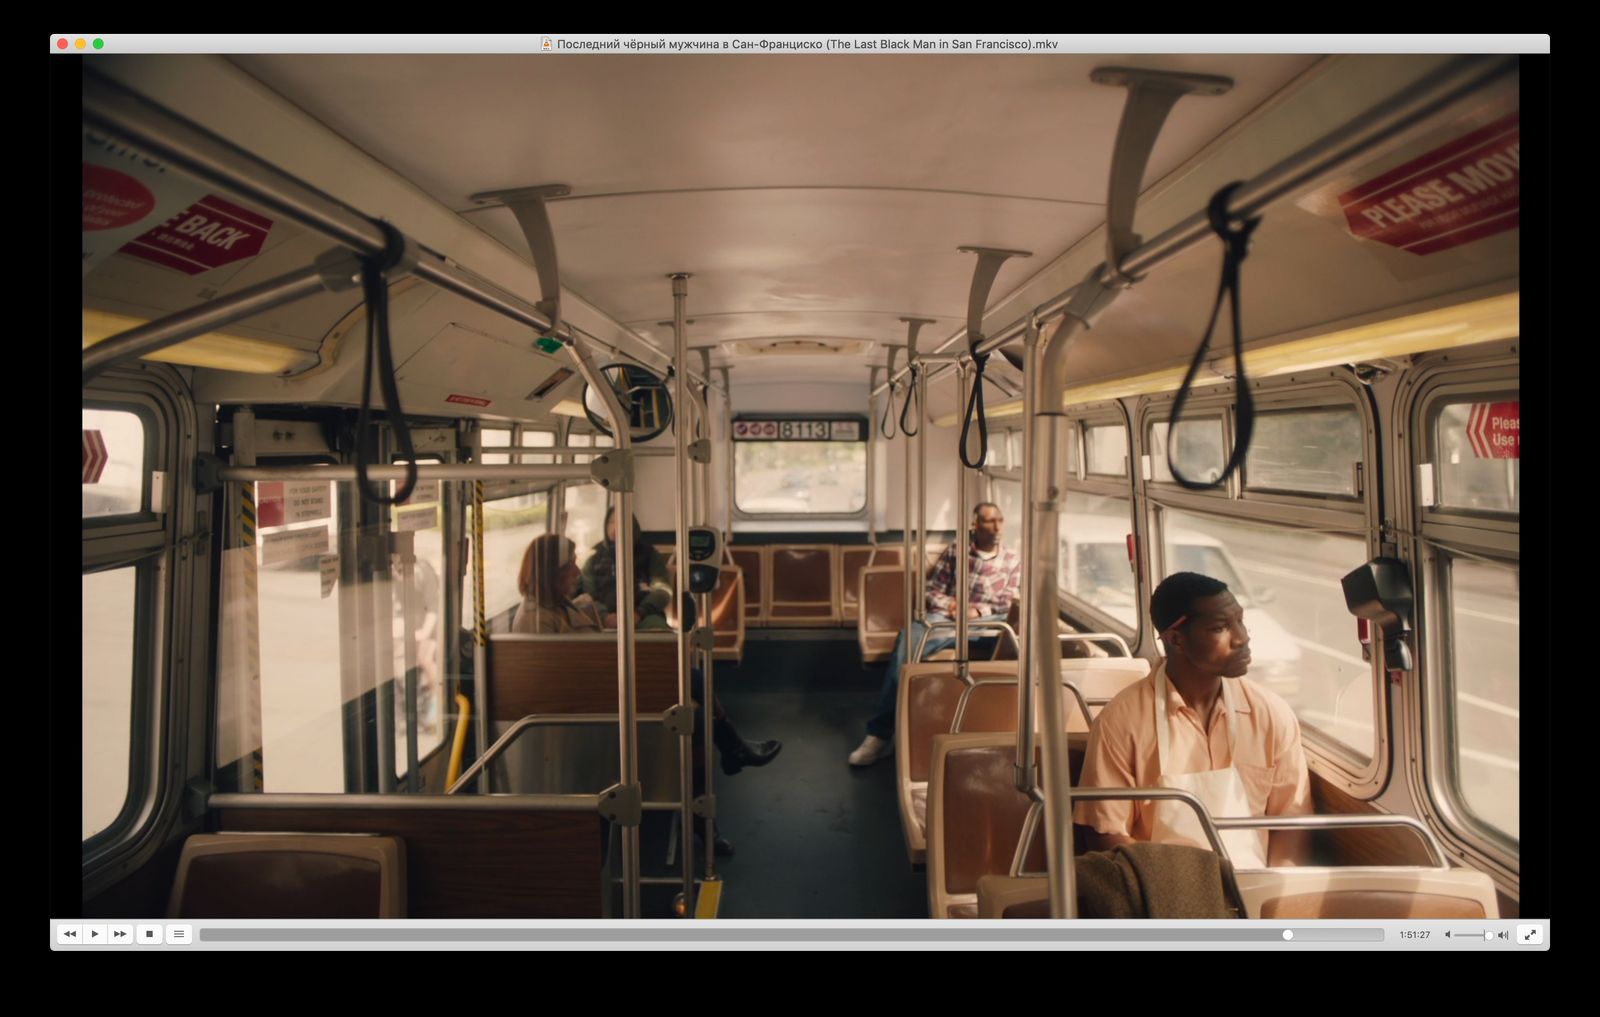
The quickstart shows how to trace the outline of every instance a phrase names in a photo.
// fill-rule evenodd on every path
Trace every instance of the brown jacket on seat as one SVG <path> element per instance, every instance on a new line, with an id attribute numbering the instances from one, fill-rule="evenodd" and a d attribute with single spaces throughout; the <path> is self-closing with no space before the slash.
<path id="1" fill-rule="evenodd" d="M 1078 858 L 1076 869 L 1079 918 L 1114 919 L 1137 918 L 1187 919 L 1235 918 L 1245 914 L 1231 865 L 1212 851 L 1189 846 L 1139 842 L 1104 852 L 1091 852 Z"/>

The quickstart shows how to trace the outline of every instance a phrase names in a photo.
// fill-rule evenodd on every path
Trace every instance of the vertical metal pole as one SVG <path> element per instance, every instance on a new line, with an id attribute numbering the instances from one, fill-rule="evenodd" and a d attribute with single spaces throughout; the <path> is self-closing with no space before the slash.
<path id="1" fill-rule="evenodd" d="M 866 493 L 869 530 L 869 546 L 876 546 L 876 501 L 875 446 L 874 423 L 876 416 L 874 412 L 872 392 L 876 385 L 878 367 L 872 367 L 869 374 L 866 445 L 866 466 L 867 486 Z M 885 397 L 892 400 L 892 394 Z"/>
<path id="2" fill-rule="evenodd" d="M 670 276 L 674 308 L 675 366 L 673 400 L 680 414 L 678 426 L 674 428 L 676 480 L 674 510 L 676 582 L 675 587 L 680 618 L 677 637 L 677 657 L 680 705 L 687 706 L 692 702 L 690 649 L 691 633 L 682 614 L 682 598 L 688 591 L 688 530 L 692 479 L 688 448 L 694 411 L 691 405 L 688 375 L 688 351 L 685 321 L 688 273 L 675 273 Z M 692 733 L 686 733 L 680 740 L 680 810 L 684 844 L 682 870 L 685 916 L 692 914 L 694 901 L 693 816 L 693 750 Z M 710 705 L 703 703 L 705 732 L 710 735 Z M 706 847 L 708 856 L 713 853 L 714 840 L 708 837 Z M 709 767 L 705 778 L 710 780 Z"/>
<path id="3" fill-rule="evenodd" d="M 633 525 L 634 493 L 626 489 L 613 492 L 618 539 L 615 543 L 617 564 L 619 764 L 620 784 L 631 790 L 636 800 L 639 787 L 635 649 L 635 599 Z M 618 453 L 631 453 L 630 415 L 609 383 L 603 378 L 579 339 L 574 338 L 568 348 L 586 382 L 603 399 Z M 622 826 L 621 835 L 624 893 L 623 918 L 640 918 L 640 830 L 637 822 Z"/>
<path id="4" fill-rule="evenodd" d="M 479 754 L 485 752 L 490 744 L 490 729 L 487 663 L 487 639 L 484 538 L 484 495 L 483 482 L 477 479 L 473 484 L 473 538 L 472 542 L 474 585 L 474 676 L 476 725 Z M 485 766 L 480 773 L 481 793 L 492 793 L 491 767 Z M 474 461 L 481 462 L 481 431 L 475 436 Z"/>
<path id="5" fill-rule="evenodd" d="M 1069 761 L 1063 710 L 1064 693 L 1060 676 L 1060 642 L 1056 637 L 1057 587 L 1060 506 L 1065 494 L 1060 455 L 1067 432 L 1067 420 L 1060 407 L 1065 383 L 1065 358 L 1081 320 L 1069 312 L 1056 332 L 1041 344 L 1035 394 L 1033 490 L 1028 493 L 1032 510 L 1029 638 L 1032 645 L 1032 679 L 1039 691 L 1039 718 L 1043 733 L 1043 771 L 1041 775 L 1045 812 L 1051 917 L 1074 917 L 1076 905 L 1072 841 Z"/>
<path id="6" fill-rule="evenodd" d="M 970 536 L 962 532 L 961 523 L 965 517 L 965 466 L 961 457 L 965 450 L 958 449 L 954 472 L 956 480 L 956 497 L 953 505 L 955 534 L 952 542 L 955 547 L 956 570 L 955 602 L 953 607 L 957 641 L 957 678 L 964 682 L 968 679 L 969 669 L 968 622 L 970 612 L 969 579 Z M 956 406 L 961 407 L 966 389 L 968 373 L 968 364 L 964 360 L 957 363 Z"/>
<path id="7" fill-rule="evenodd" d="M 414 535 L 407 530 L 402 541 L 399 557 L 402 607 L 404 708 L 407 728 L 407 743 L 406 750 L 407 774 L 403 790 L 414 793 L 418 788 L 419 775 L 418 728 L 418 668 L 416 636 L 412 608 L 415 596 L 415 570 Z"/>
<path id="8" fill-rule="evenodd" d="M 714 592 L 697 596 L 696 604 L 699 627 L 710 633 L 711 647 L 698 653 L 702 673 L 705 702 L 701 704 L 704 737 L 702 741 L 702 761 L 705 783 L 706 820 L 709 839 L 705 845 L 704 872 L 707 880 L 715 879 L 715 854 L 716 820 L 713 756 L 713 744 L 709 728 L 714 719 L 715 690 L 714 678 L 715 629 L 713 616 Z M 709 383 L 711 372 L 709 353 L 702 348 L 703 372 L 708 383 L 700 389 L 704 437 L 712 439 L 714 427 L 710 409 L 711 387 Z M 699 467 L 704 494 L 701 504 L 693 519 L 696 526 L 709 526 L 711 511 L 711 465 L 709 461 Z"/>
<path id="9" fill-rule="evenodd" d="M 727 445 L 725 460 L 724 513 L 725 522 L 724 531 L 724 560 L 731 564 L 732 560 L 731 554 L 734 493 L 734 468 L 735 450 L 733 444 L 731 385 L 731 369 L 724 367 L 723 371 L 724 391 L 723 412 L 724 434 Z"/>
<path id="10" fill-rule="evenodd" d="M 913 478 L 914 460 L 913 437 L 902 429 L 902 435 L 904 439 L 904 492 L 903 521 L 905 577 L 904 588 L 904 600 L 905 610 L 903 628 L 905 632 L 905 663 L 912 663 L 912 627 L 920 597 L 921 575 L 921 564 L 918 553 L 918 545 L 913 536 L 913 501 L 914 495 Z M 915 375 L 907 383 L 907 399 L 911 398 Z"/>
<path id="11" fill-rule="evenodd" d="M 1033 631 L 1030 579 L 1033 573 L 1031 554 L 1033 478 L 1035 474 L 1033 457 L 1035 441 L 1033 431 L 1035 415 L 1037 411 L 1035 390 L 1036 362 L 1039 333 L 1037 319 L 1030 315 L 1025 336 L 1023 381 L 1024 399 L 1021 553 L 1022 580 L 1020 588 L 1024 593 L 1024 610 L 1019 613 L 1018 643 L 1019 647 L 1018 744 L 1016 767 L 1016 788 L 1030 794 L 1037 785 L 1033 712 L 1034 682 L 1030 666 L 1033 655 L 1030 636 Z"/>
<path id="12" fill-rule="evenodd" d="M 927 534 L 926 509 L 927 487 L 927 426 L 928 416 L 926 412 L 927 383 L 926 370 L 917 371 L 917 406 L 918 426 L 916 438 L 918 466 L 917 471 L 918 482 L 916 491 L 917 499 L 918 538 L 917 561 L 919 570 L 926 567 Z M 917 597 L 917 618 L 926 620 L 926 598 Z"/>
<path id="13" fill-rule="evenodd" d="M 248 790 L 255 792 L 264 791 L 264 732 L 260 648 L 258 550 L 258 510 L 255 483 L 246 481 L 240 485 L 237 541 L 244 580 L 245 654 L 247 681 L 245 692 L 247 721 L 247 741 L 250 751 Z M 236 412 L 233 419 L 234 435 L 233 465 L 255 466 L 255 415 L 247 406 Z"/>

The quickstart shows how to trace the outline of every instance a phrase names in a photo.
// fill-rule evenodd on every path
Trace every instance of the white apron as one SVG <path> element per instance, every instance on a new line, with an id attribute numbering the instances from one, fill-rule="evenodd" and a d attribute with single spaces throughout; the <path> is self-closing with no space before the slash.
<path id="1" fill-rule="evenodd" d="M 1162 668 L 1155 697 L 1155 721 L 1157 729 L 1159 772 L 1158 785 L 1187 791 L 1199 798 L 1213 818 L 1253 816 L 1244 782 L 1231 762 L 1235 759 L 1236 719 L 1232 681 L 1224 677 L 1222 693 L 1228 722 L 1230 765 L 1224 769 L 1174 775 L 1169 768 L 1170 738 L 1167 720 L 1167 690 L 1172 685 Z M 1182 843 L 1209 849 L 1211 845 L 1193 809 L 1182 801 L 1155 801 L 1152 840 L 1157 843 Z M 1221 837 L 1235 869 L 1266 868 L 1265 831 L 1235 830 L 1221 832 Z"/>

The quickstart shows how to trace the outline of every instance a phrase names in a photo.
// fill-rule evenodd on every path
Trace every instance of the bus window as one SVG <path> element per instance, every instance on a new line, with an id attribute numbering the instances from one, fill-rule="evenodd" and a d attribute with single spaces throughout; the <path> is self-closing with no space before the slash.
<path id="1" fill-rule="evenodd" d="M 753 515 L 848 515 L 862 512 L 866 504 L 866 444 L 861 441 L 739 441 L 735 447 L 735 505 L 741 513 Z"/>
<path id="2" fill-rule="evenodd" d="M 1115 620 L 1129 632 L 1138 632 L 1142 613 L 1137 601 L 1135 576 L 1129 562 L 1126 537 L 1132 532 L 1130 499 L 1097 495 L 1069 489 L 1059 525 L 1060 545 L 1059 592 L 1087 604 Z"/>
<path id="3" fill-rule="evenodd" d="M 1439 483 L 1437 504 L 1441 507 L 1496 513 L 1519 513 L 1520 504 L 1520 405 L 1517 394 L 1504 395 L 1483 394 L 1469 401 L 1453 402 L 1441 407 L 1437 415 L 1435 441 Z"/>
<path id="4" fill-rule="evenodd" d="M 487 616 L 491 618 L 513 609 L 523 600 L 517 584 L 524 554 L 535 537 L 548 532 L 550 495 L 548 491 L 540 491 L 485 502 L 484 543 L 485 571 L 485 608 Z M 469 576 L 462 603 L 473 603 Z"/>
<path id="5" fill-rule="evenodd" d="M 609 491 L 595 483 L 568 484 L 565 491 L 566 536 L 573 540 L 582 560 L 594 545 L 604 539 L 604 518 L 610 503 Z"/>
<path id="6" fill-rule="evenodd" d="M 1120 425 L 1087 426 L 1086 437 L 1088 474 L 1123 477 L 1127 475 L 1128 441 L 1126 429 Z"/>
<path id="7" fill-rule="evenodd" d="M 485 450 L 505 448 L 512 444 L 512 431 L 508 428 L 484 428 L 481 433 L 482 446 Z M 485 451 L 482 456 L 482 462 L 486 464 L 505 464 L 511 461 L 510 455 L 504 452 L 495 452 Z"/>
<path id="8" fill-rule="evenodd" d="M 1257 413 L 1255 419 L 1253 439 L 1244 464 L 1244 487 L 1251 491 L 1274 491 L 1354 497 L 1359 494 L 1355 486 L 1355 465 L 1363 461 L 1363 435 L 1360 414 L 1350 406 Z"/>
<path id="9" fill-rule="evenodd" d="M 1358 537 L 1318 533 L 1162 508 L 1158 514 L 1165 576 L 1180 571 L 1202 572 L 1227 584 L 1244 610 L 1253 656 L 1249 677 L 1282 696 L 1294 709 L 1302 724 L 1339 744 L 1363 763 L 1371 761 L 1376 747 L 1373 668 L 1363 657 L 1355 638 L 1356 629 L 1344 601 L 1340 578 L 1367 559 L 1366 541 Z"/>
<path id="10" fill-rule="evenodd" d="M 1221 418 L 1189 418 L 1181 421 L 1173 445 L 1172 458 L 1187 479 L 1198 482 L 1210 483 L 1219 479 L 1226 462 Z M 1170 422 L 1163 421 L 1150 424 L 1150 458 L 1153 480 L 1170 483 L 1175 481 L 1169 467 L 1167 441 Z"/>
<path id="11" fill-rule="evenodd" d="M 1451 616 L 1451 709 L 1452 784 L 1469 811 L 1478 819 L 1514 841 L 1519 839 L 1520 762 L 1519 575 L 1516 569 L 1463 558 L 1451 558 L 1447 565 Z"/>
<path id="12" fill-rule="evenodd" d="M 97 478 L 82 485 L 82 518 L 87 519 L 138 513 L 144 509 L 146 435 L 144 426 L 138 415 L 131 412 L 85 408 L 82 413 L 86 470 L 93 456 L 101 460 Z"/>
<path id="13" fill-rule="evenodd" d="M 528 428 L 522 431 L 521 438 L 521 447 L 526 448 L 549 448 L 555 446 L 555 435 L 553 431 Z M 555 455 L 530 455 L 524 454 L 521 461 L 530 464 L 549 464 L 555 462 Z"/>
<path id="14" fill-rule="evenodd" d="M 136 601 L 139 567 L 134 566 L 83 575 L 82 711 L 82 834 L 84 841 L 109 827 L 121 811 L 128 795 L 132 721 Z"/>

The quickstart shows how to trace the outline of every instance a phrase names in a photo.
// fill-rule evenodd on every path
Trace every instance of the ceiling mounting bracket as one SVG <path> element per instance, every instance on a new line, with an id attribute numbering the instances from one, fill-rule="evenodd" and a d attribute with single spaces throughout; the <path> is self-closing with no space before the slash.
<path id="1" fill-rule="evenodd" d="M 1167 116 L 1179 98 L 1188 94 L 1216 96 L 1230 91 L 1235 83 L 1229 77 L 1122 67 L 1100 67 L 1089 74 L 1094 83 L 1128 88 L 1128 95 L 1119 128 L 1112 159 L 1107 210 L 1107 267 L 1116 284 L 1126 289 L 1138 280 L 1122 272 L 1120 266 L 1126 255 L 1138 247 L 1143 239 L 1133 230 L 1134 216 L 1149 157 Z"/>
<path id="2" fill-rule="evenodd" d="M 990 292 L 1003 262 L 1013 257 L 1032 258 L 1032 252 L 1020 250 L 995 248 L 971 245 L 958 246 L 958 252 L 977 254 L 978 258 L 969 293 L 967 317 L 967 339 L 969 349 L 975 349 L 983 340 L 982 323 Z"/>
<path id="3" fill-rule="evenodd" d="M 933 324 L 936 319 L 908 317 L 900 317 L 900 321 L 908 325 L 908 333 L 906 349 L 907 355 L 907 367 L 917 360 L 917 340 L 918 334 L 924 325 Z"/>
<path id="4" fill-rule="evenodd" d="M 502 205 L 512 211 L 523 232 L 533 257 L 540 284 L 542 299 L 534 303 L 536 308 L 550 319 L 548 336 L 557 337 L 562 331 L 560 305 L 561 291 L 558 260 L 553 232 L 546 208 L 546 200 L 571 195 L 571 187 L 564 184 L 547 184 L 530 187 L 480 192 L 471 196 L 471 200 L 481 205 Z"/>

